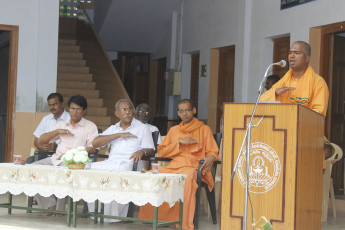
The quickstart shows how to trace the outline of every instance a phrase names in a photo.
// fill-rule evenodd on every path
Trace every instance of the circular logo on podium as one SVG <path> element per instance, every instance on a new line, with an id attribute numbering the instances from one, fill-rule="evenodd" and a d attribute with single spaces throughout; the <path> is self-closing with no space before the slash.
<path id="1" fill-rule="evenodd" d="M 275 186 L 278 181 L 280 177 L 281 171 L 281 167 L 280 160 L 275 150 L 270 146 L 264 143 L 256 142 L 251 144 L 250 156 L 249 177 L 249 191 L 253 193 L 265 193 L 271 190 Z M 246 149 L 245 147 L 241 154 L 236 173 L 239 180 L 243 187 L 245 187 L 246 173 Z"/>

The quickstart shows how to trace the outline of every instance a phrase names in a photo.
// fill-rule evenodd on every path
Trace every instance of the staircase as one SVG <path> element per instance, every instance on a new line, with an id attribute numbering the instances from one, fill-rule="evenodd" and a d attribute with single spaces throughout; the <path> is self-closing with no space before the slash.
<path id="1" fill-rule="evenodd" d="M 83 96 L 87 99 L 88 105 L 87 113 L 85 118 L 92 121 L 97 125 L 98 129 L 102 129 L 103 131 L 111 125 L 112 121 L 111 117 L 107 115 L 107 108 L 104 106 L 103 101 L 100 97 L 100 92 L 96 88 L 96 84 L 93 80 L 93 76 L 90 72 L 90 70 L 76 41 L 72 39 L 59 39 L 58 60 L 57 83 L 57 92 L 63 95 L 66 106 L 70 97 L 78 94 Z"/>

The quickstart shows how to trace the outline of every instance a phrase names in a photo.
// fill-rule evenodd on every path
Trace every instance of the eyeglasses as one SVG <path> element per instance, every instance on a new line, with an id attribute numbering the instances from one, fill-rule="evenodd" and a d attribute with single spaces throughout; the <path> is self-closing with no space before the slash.
<path id="1" fill-rule="evenodd" d="M 144 111 L 138 111 L 138 114 L 142 115 L 146 115 L 146 116 L 150 114 L 150 112 Z"/>
<path id="2" fill-rule="evenodd" d="M 129 112 L 133 111 L 134 109 L 131 107 L 127 107 L 119 109 L 120 112 L 125 113 L 128 111 Z"/>
<path id="3" fill-rule="evenodd" d="M 83 108 L 81 107 L 72 107 L 68 109 L 72 112 L 79 112 L 83 111 Z"/>
<path id="4" fill-rule="evenodd" d="M 184 110 L 178 110 L 177 113 L 179 114 L 183 114 L 184 112 L 189 113 L 193 110 L 191 109 L 186 109 Z"/>

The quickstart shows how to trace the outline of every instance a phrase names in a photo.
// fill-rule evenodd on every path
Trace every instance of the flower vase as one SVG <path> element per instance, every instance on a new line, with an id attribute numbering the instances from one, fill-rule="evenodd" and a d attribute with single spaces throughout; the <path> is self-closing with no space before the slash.
<path id="1" fill-rule="evenodd" d="M 69 164 L 66 166 L 70 169 L 84 169 L 85 165 L 86 164 Z"/>

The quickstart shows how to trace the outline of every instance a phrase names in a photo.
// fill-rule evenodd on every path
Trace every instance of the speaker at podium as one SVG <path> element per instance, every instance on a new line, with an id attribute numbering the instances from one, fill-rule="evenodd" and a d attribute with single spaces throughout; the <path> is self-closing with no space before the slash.
<path id="1" fill-rule="evenodd" d="M 323 142 L 325 117 L 303 106 L 294 104 L 259 104 L 253 120 L 253 125 L 262 120 L 259 125 L 251 129 L 251 142 L 249 176 L 249 196 L 247 222 L 243 223 L 246 173 L 246 148 L 240 152 L 241 146 L 255 104 L 224 103 L 224 122 L 222 168 L 222 184 L 221 229 L 227 230 L 231 229 L 240 230 L 246 224 L 248 229 L 252 229 L 252 223 L 259 220 L 263 216 L 272 224 L 273 229 L 286 230 L 294 229 L 299 230 L 321 230 L 322 170 L 323 160 Z M 239 161 L 234 179 L 230 180 L 231 174 L 240 153 Z"/>

